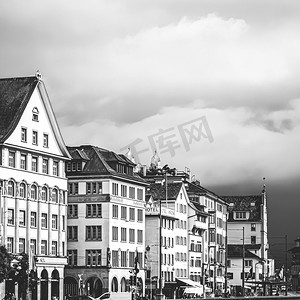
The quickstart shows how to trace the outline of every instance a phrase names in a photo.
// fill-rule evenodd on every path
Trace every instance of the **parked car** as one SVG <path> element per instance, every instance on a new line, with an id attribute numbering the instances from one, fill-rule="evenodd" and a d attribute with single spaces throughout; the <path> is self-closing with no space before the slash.
<path id="1" fill-rule="evenodd" d="M 98 300 L 110 299 L 110 292 L 107 292 L 103 294 L 99 297 L 95 299 Z"/>
<path id="2" fill-rule="evenodd" d="M 86 295 L 77 295 L 75 296 L 71 296 L 67 299 L 70 300 L 96 300 L 94 297 Z"/>

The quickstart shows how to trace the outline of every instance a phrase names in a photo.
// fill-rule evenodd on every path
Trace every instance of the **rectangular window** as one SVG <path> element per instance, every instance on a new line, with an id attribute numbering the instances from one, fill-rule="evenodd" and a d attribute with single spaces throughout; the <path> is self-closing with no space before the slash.
<path id="1" fill-rule="evenodd" d="M 47 251 L 48 253 L 47 248 L 47 241 L 45 240 L 41 240 L 41 254 L 43 255 L 47 255 Z"/>
<path id="2" fill-rule="evenodd" d="M 121 251 L 121 267 L 127 267 L 127 251 Z"/>
<path id="3" fill-rule="evenodd" d="M 31 251 L 33 254 L 37 254 L 36 241 L 35 239 L 31 239 L 30 242 L 30 247 Z"/>
<path id="4" fill-rule="evenodd" d="M 27 168 L 27 155 L 23 154 L 21 154 L 20 159 L 20 169 L 26 170 Z"/>
<path id="5" fill-rule="evenodd" d="M 235 215 L 236 219 L 246 219 L 247 217 L 247 216 L 246 212 L 240 211 L 242 212 L 235 212 Z"/>
<path id="6" fill-rule="evenodd" d="M 256 225 L 257 224 L 253 223 L 251 225 L 251 231 L 256 231 Z"/>
<path id="7" fill-rule="evenodd" d="M 91 218 L 101 218 L 102 216 L 102 205 L 100 204 L 87 204 L 86 207 L 86 217 Z"/>
<path id="8" fill-rule="evenodd" d="M 57 249 L 58 249 L 57 245 L 57 241 L 52 241 L 51 254 L 55 256 L 57 256 Z"/>
<path id="9" fill-rule="evenodd" d="M 129 208 L 129 220 L 131 221 L 135 221 L 135 209 L 133 208 Z"/>
<path id="10" fill-rule="evenodd" d="M 9 167 L 13 167 L 14 169 L 15 165 L 15 152 L 9 151 Z"/>
<path id="11" fill-rule="evenodd" d="M 26 225 L 26 221 L 25 212 L 24 210 L 20 210 L 19 213 L 19 226 L 24 226 Z"/>
<path id="12" fill-rule="evenodd" d="M 68 265 L 71 266 L 77 266 L 77 261 L 78 257 L 77 250 L 69 250 L 67 251 Z"/>
<path id="13" fill-rule="evenodd" d="M 21 130 L 21 141 L 23 142 L 27 142 L 27 128 L 22 127 Z"/>
<path id="14" fill-rule="evenodd" d="M 31 162 L 31 167 L 33 172 L 38 172 L 38 158 L 36 157 L 32 157 Z"/>
<path id="15" fill-rule="evenodd" d="M 118 241 L 118 227 L 113 226 L 112 229 L 112 241 Z"/>
<path id="16" fill-rule="evenodd" d="M 129 241 L 130 243 L 134 243 L 135 241 L 135 230 L 133 229 L 129 229 Z"/>
<path id="17" fill-rule="evenodd" d="M 113 212 L 112 210 L 112 217 L 117 219 L 118 217 L 118 205 L 113 205 L 112 208 Z"/>
<path id="18" fill-rule="evenodd" d="M 68 204 L 68 218 L 77 218 L 78 216 L 78 205 L 76 204 Z"/>
<path id="19" fill-rule="evenodd" d="M 63 214 L 62 219 L 62 231 L 65 231 L 65 217 Z"/>
<path id="20" fill-rule="evenodd" d="M 8 217 L 7 223 L 10 225 L 14 225 L 15 221 L 14 216 L 14 209 L 8 209 L 7 213 Z"/>
<path id="21" fill-rule="evenodd" d="M 49 171 L 48 165 L 48 161 L 49 163 L 48 159 L 43 159 L 42 162 L 42 173 L 47 174 L 48 174 L 48 169 Z"/>
<path id="22" fill-rule="evenodd" d="M 139 222 L 143 222 L 143 210 L 139 209 L 137 211 L 137 221 Z"/>
<path id="23" fill-rule="evenodd" d="M 44 133 L 43 136 L 43 147 L 48 148 L 49 144 L 49 138 L 48 134 Z"/>
<path id="24" fill-rule="evenodd" d="M 46 213 L 42 213 L 41 216 L 41 228 L 45 228 L 44 229 L 48 227 L 47 220 L 47 214 Z"/>
<path id="25" fill-rule="evenodd" d="M 100 225 L 96 226 L 86 226 L 86 240 L 96 240 L 101 241 L 102 239 L 102 226 Z"/>
<path id="26" fill-rule="evenodd" d="M 126 220 L 127 218 L 127 207 L 123 206 L 121 206 L 121 218 L 122 220 Z"/>
<path id="27" fill-rule="evenodd" d="M 119 262 L 118 251 L 113 250 L 112 253 L 112 267 L 119 267 Z"/>
<path id="28" fill-rule="evenodd" d="M 31 225 L 30 223 L 31 227 L 36 227 L 37 223 L 37 221 L 36 223 L 37 216 L 36 212 L 31 212 Z"/>
<path id="29" fill-rule="evenodd" d="M 137 199 L 139 200 L 143 200 L 143 189 L 138 188 L 137 191 Z"/>
<path id="30" fill-rule="evenodd" d="M 127 186 L 123 185 L 121 185 L 121 196 L 123 197 L 127 197 Z"/>
<path id="31" fill-rule="evenodd" d="M 118 184 L 116 183 L 112 183 L 112 194 L 114 195 L 118 195 Z"/>
<path id="32" fill-rule="evenodd" d="M 91 184 L 92 183 L 88 182 L 86 184 L 86 192 L 87 194 L 91 194 Z"/>
<path id="33" fill-rule="evenodd" d="M 137 230 L 137 242 L 141 244 L 142 242 L 143 244 L 143 231 L 141 230 Z"/>
<path id="34" fill-rule="evenodd" d="M 13 244 L 14 246 L 14 239 L 12 237 L 8 237 L 7 240 L 7 250 L 9 253 L 13 253 L 14 251 Z"/>
<path id="35" fill-rule="evenodd" d="M 215 242 L 215 231 L 213 230 L 209 230 L 209 242 Z"/>
<path id="36" fill-rule="evenodd" d="M 53 161 L 53 175 L 55 176 L 59 176 L 59 165 L 58 161 Z"/>
<path id="37" fill-rule="evenodd" d="M 126 242 L 127 240 L 127 229 L 125 228 L 121 228 L 121 242 Z"/>
<path id="38" fill-rule="evenodd" d="M 68 241 L 77 241 L 78 239 L 78 227 L 76 226 L 67 226 L 67 237 Z"/>
<path id="39" fill-rule="evenodd" d="M 56 215 L 52 215 L 52 229 L 53 229 L 57 230 L 58 228 L 58 216 Z"/>
<path id="40" fill-rule="evenodd" d="M 256 244 L 256 236 L 251 236 L 251 244 Z"/>
<path id="41" fill-rule="evenodd" d="M 25 238 L 19 238 L 19 253 L 21 253 L 25 252 Z"/>
<path id="42" fill-rule="evenodd" d="M 32 134 L 32 144 L 34 145 L 38 145 L 38 132 L 37 131 L 33 131 Z"/>
<path id="43" fill-rule="evenodd" d="M 129 187 L 129 198 L 134 199 L 135 199 L 135 188 L 133 187 Z"/>
<path id="44" fill-rule="evenodd" d="M 135 252 L 129 252 L 129 267 L 134 267 L 135 256 Z"/>
<path id="45" fill-rule="evenodd" d="M 245 267 L 252 267 L 252 260 L 247 260 L 246 258 L 245 263 Z"/>
<path id="46" fill-rule="evenodd" d="M 92 249 L 94 250 L 86 250 L 86 266 L 89 267 L 97 266 L 101 266 L 102 258 L 102 256 L 101 249 L 97 250 Z"/>

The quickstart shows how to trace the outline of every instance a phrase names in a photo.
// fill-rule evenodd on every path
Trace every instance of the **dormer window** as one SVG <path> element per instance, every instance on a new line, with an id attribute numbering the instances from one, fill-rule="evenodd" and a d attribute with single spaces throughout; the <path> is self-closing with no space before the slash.
<path id="1" fill-rule="evenodd" d="M 39 117 L 39 112 L 37 107 L 34 107 L 32 111 L 32 120 L 38 122 L 39 120 L 38 115 Z"/>
<path id="2" fill-rule="evenodd" d="M 244 211 L 238 211 L 236 212 L 235 213 L 235 219 L 245 220 L 248 219 L 249 215 L 248 217 L 248 212 Z"/>

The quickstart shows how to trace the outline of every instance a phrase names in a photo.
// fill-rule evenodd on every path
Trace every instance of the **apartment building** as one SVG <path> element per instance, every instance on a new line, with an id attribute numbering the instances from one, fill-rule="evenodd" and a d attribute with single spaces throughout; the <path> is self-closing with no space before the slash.
<path id="1" fill-rule="evenodd" d="M 245 286 L 250 288 L 255 284 L 251 284 L 251 281 L 256 282 L 264 280 L 269 277 L 273 269 L 272 264 L 272 260 L 268 259 L 268 238 L 267 215 L 267 200 L 265 186 L 262 193 L 257 195 L 227 196 L 222 196 L 228 204 L 228 246 L 230 250 L 228 257 L 228 276 L 229 284 L 233 286 Z"/>
<path id="2" fill-rule="evenodd" d="M 68 224 L 67 231 L 68 265 L 65 271 L 65 294 L 73 295 L 82 294 L 98 297 L 105 292 L 129 292 L 130 287 L 128 283 L 132 271 L 135 266 L 136 258 L 138 260 L 140 271 L 137 275 L 139 293 L 143 293 L 145 288 L 144 256 L 145 246 L 145 188 L 148 184 L 134 172 L 135 164 L 123 154 L 119 155 L 111 151 L 90 145 L 75 147 L 67 147 L 72 157 L 71 161 L 67 163 L 66 168 L 68 180 Z"/>
<path id="3" fill-rule="evenodd" d="M 147 204 L 146 215 L 146 247 L 149 246 L 150 250 L 148 254 L 152 266 L 151 273 L 151 278 L 157 282 L 157 287 L 159 287 L 159 280 L 162 279 L 163 285 L 163 294 L 170 298 L 175 298 L 179 296 L 179 287 L 181 286 L 180 282 L 184 282 L 189 278 L 188 249 L 188 199 L 183 182 L 158 182 L 151 183 L 147 192 L 153 199 L 152 205 Z M 161 278 L 159 275 L 159 270 L 161 270 Z M 157 294 L 157 290 L 151 292 Z M 161 237 L 161 246 L 159 242 Z"/>
<path id="4" fill-rule="evenodd" d="M 193 275 L 197 274 L 196 281 L 204 283 L 206 292 L 223 293 L 225 288 L 226 256 L 226 241 L 227 205 L 225 201 L 219 196 L 200 185 L 200 181 L 194 180 L 186 183 L 186 188 L 189 199 L 192 204 L 197 207 L 198 211 L 194 218 L 194 223 L 193 227 L 195 232 L 200 231 L 197 243 L 202 245 L 202 252 L 201 263 L 197 263 L 197 271 L 194 271 L 194 274 L 190 273 L 190 275 L 194 280 Z M 194 253 L 190 250 L 190 257 Z M 194 240 L 194 235 L 189 238 Z M 203 238 L 199 240 L 199 236 Z M 189 218 L 192 219 L 189 214 Z"/>
<path id="5" fill-rule="evenodd" d="M 63 287 L 64 267 L 67 262 L 66 255 L 66 206 L 67 180 L 65 174 L 64 164 L 70 157 L 62 137 L 41 75 L 37 72 L 36 76 L 0 79 L 0 206 L 1 210 L 0 223 L 0 232 L 1 244 L 6 246 L 7 250 L 18 258 L 18 254 L 25 253 L 29 255 L 30 271 L 34 272 L 37 282 L 31 286 L 32 299 L 51 299 L 55 297 L 63 298 Z M 5 286 L 6 292 L 13 292 L 19 298 L 22 287 L 7 279 Z"/>

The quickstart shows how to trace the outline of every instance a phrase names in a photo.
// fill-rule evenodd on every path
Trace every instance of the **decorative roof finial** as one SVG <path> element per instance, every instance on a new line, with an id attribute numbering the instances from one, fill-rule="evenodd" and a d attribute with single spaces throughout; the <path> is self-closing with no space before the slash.
<path id="1" fill-rule="evenodd" d="M 37 70 L 35 75 L 38 80 L 41 80 L 42 79 L 42 75 L 40 71 L 38 70 Z"/>

